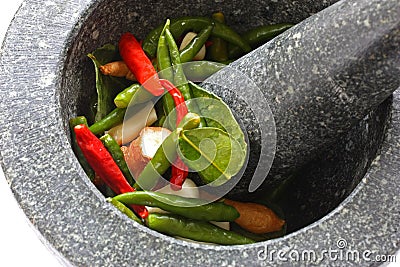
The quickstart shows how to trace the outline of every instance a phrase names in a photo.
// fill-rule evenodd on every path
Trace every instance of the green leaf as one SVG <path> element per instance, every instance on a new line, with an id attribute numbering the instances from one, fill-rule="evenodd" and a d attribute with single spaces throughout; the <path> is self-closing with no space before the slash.
<path id="1" fill-rule="evenodd" d="M 228 134 L 222 130 L 217 128 L 206 127 L 189 130 L 181 131 L 179 139 L 180 156 L 187 166 L 199 173 L 200 176 L 204 182 L 213 186 L 217 186 L 223 184 L 233 176 L 239 172 L 244 163 L 246 152 L 237 141 Z"/>
<path id="2" fill-rule="evenodd" d="M 205 90 L 199 86 L 191 82 L 189 82 L 192 92 L 193 98 L 188 102 L 189 110 L 192 105 L 197 105 L 201 116 L 205 118 L 207 126 L 212 127 L 218 128 L 226 132 L 234 138 L 240 145 L 244 151 L 247 151 L 247 144 L 245 140 L 244 134 L 240 126 L 233 115 L 230 109 L 223 101 L 223 100 L 214 94 Z"/>
<path id="3" fill-rule="evenodd" d="M 87 55 L 93 61 L 95 68 L 96 79 L 97 99 L 97 110 L 95 118 L 96 122 L 100 120 L 106 116 L 110 112 L 116 107 L 113 101 L 116 95 L 131 84 L 133 83 L 125 79 L 126 78 L 121 78 L 109 76 L 104 75 L 100 72 L 99 67 L 110 62 L 121 60 L 117 48 L 113 45 L 107 44 L 100 48 L 99 48 L 92 53 Z"/>

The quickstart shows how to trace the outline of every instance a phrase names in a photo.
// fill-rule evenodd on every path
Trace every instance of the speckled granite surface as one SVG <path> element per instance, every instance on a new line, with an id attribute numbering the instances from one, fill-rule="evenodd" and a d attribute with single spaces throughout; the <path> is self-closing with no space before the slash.
<path id="1" fill-rule="evenodd" d="M 271 108 L 275 119 L 277 135 L 277 147 L 274 162 L 269 176 L 261 187 L 272 187 L 281 182 L 280 176 L 295 170 L 320 153 L 325 148 L 333 144 L 339 134 L 347 132 L 354 123 L 363 118 L 371 107 L 375 107 L 384 101 L 400 84 L 400 22 L 400 1 L 377 1 L 343 1 L 335 5 L 335 9 L 327 9 L 289 30 L 261 48 L 254 51 L 229 66 L 244 73 L 256 84 L 263 93 Z M 220 95 L 229 95 L 223 98 L 234 108 L 239 104 L 238 118 L 250 121 L 248 129 L 251 144 L 254 148 L 250 157 L 256 158 L 258 154 L 259 127 L 247 114 L 251 112 L 252 105 L 237 103 L 235 88 L 228 92 L 217 87 L 206 87 Z M 243 178 L 235 189 L 239 192 L 247 192 L 250 175 Z M 225 82 L 227 74 L 222 71 L 209 79 L 218 84 Z M 252 165 L 246 171 L 251 174 Z M 256 95 L 248 97 L 258 99 Z"/>
<path id="2" fill-rule="evenodd" d="M 360 121 L 346 133 L 340 136 L 340 140 L 333 145 L 324 150 L 315 158 L 303 166 L 291 176 L 279 187 L 270 192 L 267 191 L 265 195 L 269 195 L 273 202 L 278 204 L 282 208 L 288 222 L 287 229 L 290 232 L 297 230 L 321 218 L 340 204 L 354 189 L 370 167 L 371 162 L 376 156 L 380 148 L 386 129 L 391 122 L 390 118 L 392 98 L 389 98 L 375 110 L 370 112 L 364 119 Z"/>
<path id="3" fill-rule="evenodd" d="M 158 4 L 129 2 L 124 11 L 131 15 L 119 21 L 122 28 L 111 25 L 103 34 L 99 25 L 107 19 L 104 13 L 111 12 L 124 6 L 124 1 L 100 1 L 95 3 L 89 0 L 53 1 L 32 0 L 25 2 L 14 19 L 3 47 L 0 68 L 1 162 L 7 179 L 21 207 L 49 245 L 63 258 L 66 264 L 81 266 L 174 266 L 178 263 L 184 266 L 249 266 L 270 264 L 272 250 L 272 263 L 283 266 L 327 263 L 329 258 L 324 251 L 329 249 L 342 251 L 357 250 L 360 254 L 371 250 L 375 254 L 392 254 L 399 249 L 400 201 L 399 171 L 400 167 L 400 93 L 394 93 L 393 120 L 379 157 L 362 181 L 345 201 L 327 216 L 309 226 L 286 237 L 252 245 L 227 247 L 198 245 L 176 240 L 151 231 L 125 218 L 109 205 L 94 187 L 88 181 L 70 149 L 66 129 L 66 119 L 77 112 L 77 105 L 82 97 L 87 96 L 91 78 L 81 79 L 84 71 L 85 54 L 103 42 L 115 39 L 121 31 L 128 29 L 133 22 L 140 24 L 144 19 L 143 11 L 147 5 L 153 5 L 154 16 L 149 16 L 150 25 L 154 25 L 165 12 Z M 270 14 L 275 21 L 288 19 L 301 20 L 335 1 L 323 1 L 316 4 L 311 1 L 299 1 L 289 4 L 272 1 L 269 9 L 261 0 L 251 5 L 249 11 L 260 17 Z M 288 253 L 313 251 L 319 256 L 315 261 L 286 261 L 277 257 L 278 250 Z M 361 258 L 357 261 L 336 260 L 328 263 L 334 266 L 380 265 Z M 238 15 L 242 10 L 239 2 L 215 1 L 218 9 L 228 5 L 232 8 L 229 14 Z M 192 12 L 198 8 L 205 13 L 214 9 L 206 2 L 190 2 Z M 370 24 L 380 19 L 379 8 L 368 12 Z M 382 8 L 393 5 L 395 14 L 399 10 L 397 1 L 379 1 Z M 190 3 L 181 1 L 179 8 L 170 8 L 171 14 L 182 14 L 181 10 Z M 347 3 L 363 3 L 368 1 L 348 1 L 336 7 L 342 12 L 348 12 Z M 244 15 L 234 23 L 242 23 Z M 113 8 L 107 9 L 103 6 L 107 3 Z M 281 17 L 272 11 L 281 11 Z M 336 12 L 333 17 L 342 18 Z M 393 80 L 387 79 L 388 86 Z"/>

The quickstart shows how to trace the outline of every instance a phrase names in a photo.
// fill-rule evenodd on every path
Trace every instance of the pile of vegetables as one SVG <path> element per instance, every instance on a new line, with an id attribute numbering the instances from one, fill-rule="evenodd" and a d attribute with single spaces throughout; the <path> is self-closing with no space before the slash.
<path id="1" fill-rule="evenodd" d="M 86 174 L 114 206 L 133 220 L 165 234 L 200 241 L 227 245 L 252 243 L 258 240 L 264 240 L 284 233 L 285 221 L 280 218 L 269 208 L 263 204 L 220 199 L 210 203 L 201 197 L 202 192 L 188 176 L 191 171 L 197 173 L 201 183 L 216 186 L 223 184 L 237 174 L 243 166 L 247 151 L 247 147 L 242 130 L 226 104 L 217 96 L 207 91 L 191 80 L 182 63 L 197 61 L 190 65 L 192 75 L 202 77 L 216 72 L 224 66 L 215 62 L 228 63 L 287 29 L 292 25 L 286 24 L 263 26 L 240 35 L 226 25 L 223 14 L 219 12 L 210 17 L 187 17 L 170 20 L 151 31 L 141 44 L 132 33 L 123 33 L 117 47 L 109 43 L 88 55 L 95 65 L 97 97 L 94 117 L 89 116 L 90 128 L 86 117 L 80 116 L 70 120 L 73 148 Z M 205 140 L 212 141 L 209 146 Z"/>

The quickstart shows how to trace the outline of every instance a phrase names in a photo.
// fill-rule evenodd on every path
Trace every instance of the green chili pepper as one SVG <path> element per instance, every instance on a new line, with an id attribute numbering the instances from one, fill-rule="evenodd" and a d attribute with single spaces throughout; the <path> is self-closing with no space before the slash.
<path id="1" fill-rule="evenodd" d="M 87 54 L 94 64 L 95 68 L 96 81 L 97 101 L 95 120 L 95 122 L 99 121 L 105 117 L 109 113 L 113 110 L 114 106 L 113 100 L 118 93 L 130 85 L 132 82 L 122 77 L 115 77 L 107 75 L 103 75 L 100 70 L 101 66 L 113 61 L 120 60 L 118 48 L 111 44 L 107 44 L 102 47 L 97 49 L 93 53 Z"/>
<path id="2" fill-rule="evenodd" d="M 211 45 L 207 50 L 207 57 L 211 60 L 219 62 L 223 62 L 227 60 L 228 60 L 228 55 L 227 42 L 224 40 L 218 37 L 211 37 L 210 39 Z M 212 15 L 212 18 L 220 23 L 225 24 L 225 20 L 224 16 L 222 12 L 217 12 Z"/>
<path id="3" fill-rule="evenodd" d="M 152 99 L 153 95 L 146 90 L 141 86 L 139 84 L 135 83 L 125 89 L 116 96 L 114 100 L 115 105 L 119 108 L 125 108 L 129 106 L 131 102 L 134 104 L 139 104 L 144 103 Z"/>
<path id="4" fill-rule="evenodd" d="M 167 93 L 163 95 L 162 100 L 163 105 L 164 113 L 166 117 L 164 117 L 164 122 L 163 122 L 164 124 L 166 120 L 168 117 L 168 121 L 166 124 L 166 127 L 171 130 L 173 130 L 175 129 L 176 121 L 176 115 L 173 111 L 175 107 L 174 101 L 172 97 L 169 93 Z"/>
<path id="5" fill-rule="evenodd" d="M 198 127 L 199 127 L 200 122 L 200 118 L 198 114 L 189 112 L 189 113 L 186 114 L 181 121 L 178 126 L 178 132 L 179 130 L 179 129 L 186 130 L 194 129 Z"/>
<path id="6" fill-rule="evenodd" d="M 155 58 L 151 60 L 151 62 L 155 70 L 157 70 L 158 66 L 158 62 L 157 58 Z"/>
<path id="7" fill-rule="evenodd" d="M 104 196 L 108 197 L 112 197 L 116 196 L 115 192 L 108 186 L 105 184 L 98 187 L 98 188 Z"/>
<path id="8" fill-rule="evenodd" d="M 188 62 L 192 60 L 200 50 L 205 43 L 208 39 L 211 33 L 214 26 L 214 23 L 200 31 L 200 32 L 196 37 L 192 39 L 190 43 L 180 52 L 180 56 L 181 62 L 182 63 Z"/>
<path id="9" fill-rule="evenodd" d="M 76 135 L 75 137 L 74 127 L 78 125 L 83 124 L 87 126 L 87 121 L 85 117 L 84 116 L 80 116 L 75 118 L 70 119 L 69 124 L 71 132 L 71 140 L 73 148 L 74 151 L 81 165 L 85 172 L 92 181 L 93 181 L 95 174 L 93 170 L 90 166 L 88 162 L 86 160 L 81 150 L 76 141 Z"/>
<path id="10" fill-rule="evenodd" d="M 125 161 L 124 155 L 121 149 L 121 148 L 111 135 L 107 134 L 103 136 L 100 139 L 104 145 L 110 153 L 117 165 L 124 175 L 126 179 L 131 186 L 135 183 L 132 175 Z"/>
<path id="11" fill-rule="evenodd" d="M 122 194 L 113 198 L 125 204 L 145 205 L 146 206 L 157 207 L 169 212 L 188 218 L 204 221 L 235 221 L 240 215 L 235 208 L 222 202 L 218 202 L 208 203 L 204 200 L 192 198 L 187 198 L 175 195 L 148 191 L 139 191 L 135 192 L 131 192 Z"/>
<path id="12" fill-rule="evenodd" d="M 151 100 L 154 96 L 149 92 L 141 86 L 137 91 L 138 92 L 134 93 L 130 101 L 130 105 L 133 105 L 145 103 Z"/>
<path id="13" fill-rule="evenodd" d="M 174 71 L 174 81 L 178 88 L 181 92 L 186 102 L 192 98 L 190 87 L 187 81 L 183 68 L 180 57 L 179 50 L 173 36 L 169 30 L 169 27 L 166 27 L 165 32 L 166 39 L 168 43 L 170 55 Z M 192 105 L 192 109 L 188 112 L 194 112 L 199 113 L 196 105 Z M 201 127 L 207 126 L 204 119 L 201 119 L 200 126 Z"/>
<path id="14" fill-rule="evenodd" d="M 97 135 L 102 133 L 123 122 L 124 116 L 125 116 L 126 108 L 116 108 L 102 119 L 91 126 L 89 128 L 93 134 Z"/>
<path id="15" fill-rule="evenodd" d="M 182 66 L 178 47 L 168 27 L 166 27 L 165 32 L 166 39 L 168 43 L 170 55 L 174 71 L 174 81 L 178 89 L 180 90 L 186 101 L 190 100 L 192 97 L 190 87 L 188 83 Z M 192 105 L 192 109 L 188 112 L 194 112 L 198 113 L 198 109 L 196 105 Z M 200 127 L 206 126 L 205 120 L 201 119 Z"/>
<path id="16" fill-rule="evenodd" d="M 119 108 L 126 108 L 129 104 L 133 96 L 140 88 L 140 84 L 135 83 L 125 89 L 121 92 L 115 97 L 114 102 L 118 109 Z"/>
<path id="17" fill-rule="evenodd" d="M 181 92 L 184 97 L 185 100 L 191 99 L 191 95 L 189 86 L 188 86 L 186 77 L 185 77 L 181 63 L 179 50 L 173 36 L 167 27 L 165 30 L 165 34 L 169 49 L 169 51 L 173 68 L 174 72 L 174 82 L 175 84 Z"/>
<path id="18" fill-rule="evenodd" d="M 220 63 L 223 64 L 228 65 L 236 60 L 237 59 L 231 59 L 227 60 Z"/>
<path id="19" fill-rule="evenodd" d="M 258 27 L 248 31 L 244 35 L 245 40 L 249 41 L 248 42 L 251 46 L 255 46 L 259 45 L 272 38 L 280 34 L 295 25 L 292 24 L 284 23 L 280 24 L 269 25 Z"/>
<path id="20" fill-rule="evenodd" d="M 156 112 L 156 114 L 158 119 L 166 116 L 165 113 L 162 101 L 158 101 L 154 104 L 154 108 Z M 158 120 L 155 122 L 156 124 Z"/>
<path id="21" fill-rule="evenodd" d="M 111 198 L 107 198 L 107 201 L 114 205 L 115 207 L 131 219 L 135 221 L 140 224 L 143 224 L 143 222 L 136 216 L 134 212 L 127 207 L 122 203 L 118 201 L 115 199 Z"/>
<path id="22" fill-rule="evenodd" d="M 227 66 L 226 65 L 221 63 L 210 61 L 193 61 L 189 64 L 184 64 L 183 67 L 184 73 L 188 80 L 196 82 L 201 82 L 223 68 Z"/>
<path id="23" fill-rule="evenodd" d="M 270 40 L 293 26 L 293 24 L 284 23 L 280 24 L 268 25 L 257 27 L 248 31 L 243 35 L 243 39 L 254 49 L 269 40 Z M 234 45 L 229 45 L 229 58 L 236 58 L 242 55 L 246 52 L 239 47 Z"/>
<path id="24" fill-rule="evenodd" d="M 160 117 L 155 124 L 156 126 L 161 127 L 165 127 L 164 125 L 166 120 L 166 116 L 164 115 Z"/>
<path id="25" fill-rule="evenodd" d="M 226 25 L 215 21 L 209 18 L 205 17 L 183 17 L 177 19 L 171 20 L 170 30 L 174 38 L 178 38 L 184 33 L 190 30 L 195 32 L 199 32 L 203 29 L 215 22 L 215 25 L 211 33 L 212 36 L 220 37 L 228 42 L 241 47 L 243 51 L 247 52 L 251 51 L 251 47 L 243 40 L 239 34 Z M 160 25 L 149 33 L 144 40 L 142 45 L 144 50 L 148 56 L 152 58 L 156 55 L 158 40 L 163 28 L 163 25 Z"/>
<path id="26" fill-rule="evenodd" d="M 171 165 L 171 161 L 173 161 L 177 156 L 177 150 L 176 150 L 178 142 L 179 134 L 182 129 L 193 129 L 199 126 L 200 121 L 200 117 L 196 114 L 192 113 L 188 113 L 182 120 L 178 126 L 179 127 L 175 130 L 167 137 L 165 139 L 156 152 L 154 156 L 150 161 L 145 167 L 137 179 L 137 184 L 141 187 L 147 190 L 152 188 L 157 184 L 158 178 L 166 172 Z"/>
<path id="27" fill-rule="evenodd" d="M 172 82 L 173 82 L 173 73 L 171 68 L 172 66 L 169 49 L 168 50 L 168 45 L 165 34 L 165 30 L 170 27 L 170 21 L 168 18 L 160 35 L 157 48 L 157 59 L 158 67 L 161 72 L 160 74 L 161 78 L 166 79 Z"/>
<path id="28" fill-rule="evenodd" d="M 161 78 L 166 79 L 173 82 L 174 77 L 170 55 L 165 35 L 165 29 L 169 27 L 170 21 L 168 18 L 167 21 L 160 35 L 157 50 L 157 59 Z M 167 93 L 162 96 L 162 100 L 164 112 L 167 117 L 168 115 L 168 121 L 167 125 L 169 129 L 173 130 L 176 123 L 176 118 L 175 114 L 171 113 L 175 107 L 174 100 L 170 94 Z"/>
<path id="29" fill-rule="evenodd" d="M 153 213 L 147 217 L 146 222 L 149 228 L 159 232 L 173 236 L 178 236 L 198 241 L 215 243 L 225 245 L 234 245 L 255 243 L 252 239 L 240 235 L 234 232 L 220 228 L 210 223 L 188 219 L 176 215 Z"/>

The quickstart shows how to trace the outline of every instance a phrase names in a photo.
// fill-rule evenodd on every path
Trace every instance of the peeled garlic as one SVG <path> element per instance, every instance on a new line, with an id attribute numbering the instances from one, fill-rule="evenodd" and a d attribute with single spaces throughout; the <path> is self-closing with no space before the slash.
<path id="1" fill-rule="evenodd" d="M 153 107 L 155 105 L 150 101 L 146 106 L 131 117 L 123 122 L 123 123 L 111 128 L 108 132 L 117 142 L 119 145 L 128 143 L 135 139 L 143 128 L 152 124 L 157 120 L 157 115 Z"/>
<path id="2" fill-rule="evenodd" d="M 166 194 L 178 195 L 179 196 L 189 198 L 199 198 L 199 190 L 195 183 L 190 179 L 186 179 L 184 183 L 182 185 L 182 189 L 177 191 L 172 190 L 170 185 L 169 184 L 162 188 L 156 191 L 158 192 Z"/>

